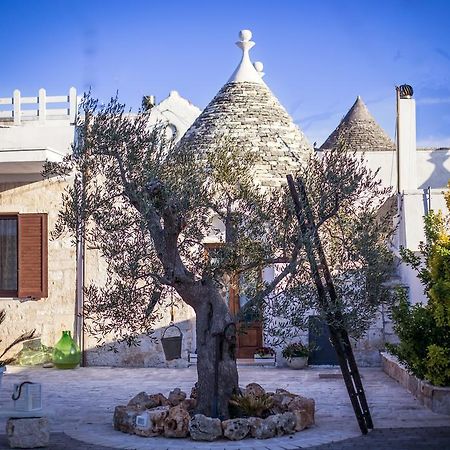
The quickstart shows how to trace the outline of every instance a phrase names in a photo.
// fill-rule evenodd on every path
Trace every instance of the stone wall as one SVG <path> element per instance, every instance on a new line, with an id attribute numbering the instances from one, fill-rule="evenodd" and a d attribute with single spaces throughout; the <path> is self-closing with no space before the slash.
<path id="1" fill-rule="evenodd" d="M 353 343 L 355 358 L 359 366 L 366 367 L 381 366 L 381 360 L 380 353 L 385 350 L 385 345 L 387 342 L 392 343 L 398 342 L 398 339 L 393 329 L 393 324 L 385 308 L 381 307 L 376 317 L 363 337 L 357 341 Z"/>
<path id="2" fill-rule="evenodd" d="M 35 327 L 43 343 L 50 346 L 55 345 L 63 329 L 73 330 L 75 301 L 75 250 L 71 245 L 69 236 L 56 240 L 49 239 L 49 293 L 48 298 L 32 301 L 23 301 L 19 299 L 0 298 L 0 308 L 7 310 L 7 318 L 1 329 L 2 345 L 12 341 L 21 332 Z M 85 337 L 86 357 L 88 365 L 153 367 L 167 365 L 164 356 L 160 340 L 163 331 L 169 325 L 170 314 L 168 308 L 161 321 L 155 325 L 154 339 L 143 338 L 140 346 L 129 348 L 124 345 L 119 346 L 117 353 L 108 350 L 111 340 L 98 347 L 96 339 L 90 335 Z M 0 196 L 0 212 L 11 212 L 30 213 L 37 212 L 48 213 L 49 223 L 49 232 L 53 229 L 61 203 L 61 194 L 67 183 L 56 181 L 41 181 L 22 185 L 1 185 Z M 379 353 L 384 347 L 385 340 L 391 340 L 393 335 L 391 327 L 385 316 L 380 315 L 364 338 L 355 344 L 355 353 L 359 363 L 364 366 L 380 365 Z M 180 328 L 183 334 L 182 357 L 187 362 L 187 354 L 196 350 L 195 337 L 195 315 L 192 309 L 179 300 L 178 307 L 174 309 L 174 321 Z M 94 282 L 101 285 L 106 280 L 106 265 L 96 250 L 87 250 L 86 259 L 86 283 Z M 302 339 L 307 341 L 307 332 Z M 270 342 L 269 338 L 265 335 L 265 341 Z M 283 362 L 280 353 L 278 361 Z"/>
<path id="3" fill-rule="evenodd" d="M 12 340 L 23 331 L 34 328 L 44 344 L 53 345 L 58 340 L 62 330 L 73 328 L 74 312 L 75 256 L 75 250 L 71 247 L 68 239 L 55 241 L 49 240 L 48 248 L 49 292 L 48 298 L 32 301 L 25 301 L 15 298 L 0 298 L 0 308 L 5 309 L 7 313 L 6 321 L 1 325 L 2 345 Z M 48 213 L 49 231 L 54 226 L 59 208 L 61 195 L 64 184 L 57 181 L 43 181 L 15 187 L 4 188 L 0 194 L 0 212 L 39 213 Z"/>
<path id="4" fill-rule="evenodd" d="M 415 396 L 419 402 L 436 413 L 450 415 L 450 387 L 441 387 L 435 386 L 425 381 L 420 379 L 409 373 L 405 366 L 400 363 L 396 357 L 388 353 L 382 353 L 382 365 L 384 372 L 394 379 Z"/>
<path id="5" fill-rule="evenodd" d="M 1 328 L 1 338 L 0 349 L 9 343 L 23 331 L 35 328 L 43 344 L 52 346 L 59 340 L 62 330 L 73 330 L 74 324 L 75 296 L 75 248 L 71 245 L 69 236 L 54 240 L 49 237 L 48 250 L 48 297 L 34 301 L 15 298 L 0 298 L 0 309 L 6 309 L 7 317 Z M 49 234 L 53 230 L 61 204 L 61 195 L 67 183 L 61 181 L 49 180 L 25 184 L 2 184 L 0 191 L 0 212 L 41 213 L 48 213 Z M 96 348 L 96 338 L 86 335 L 85 342 L 87 361 L 89 365 L 134 366 L 162 366 L 166 364 L 159 339 L 164 328 L 169 323 L 170 315 L 168 310 L 159 324 L 155 324 L 155 342 L 145 337 L 141 346 L 130 348 L 121 345 L 117 354 L 108 350 L 108 344 Z M 195 350 L 195 337 L 194 314 L 191 308 L 179 302 L 179 308 L 175 309 L 174 319 L 183 332 L 183 357 L 187 361 L 187 352 Z M 86 251 L 86 285 L 92 281 L 100 285 L 106 281 L 106 266 L 97 250 Z M 14 350 L 20 350 L 20 346 Z"/>

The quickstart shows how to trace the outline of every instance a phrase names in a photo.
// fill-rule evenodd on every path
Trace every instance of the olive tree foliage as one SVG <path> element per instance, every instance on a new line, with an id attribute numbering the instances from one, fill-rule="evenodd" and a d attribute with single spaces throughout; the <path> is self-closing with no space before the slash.
<path id="1" fill-rule="evenodd" d="M 44 171 L 46 177 L 58 176 L 70 181 L 64 195 L 53 237 L 58 238 L 67 232 L 74 238 L 83 222 L 87 248 L 98 249 L 107 266 L 108 280 L 102 285 L 92 284 L 86 287 L 85 316 L 87 329 L 100 343 L 107 338 L 133 345 L 138 344 L 140 336 L 152 334 L 154 324 L 164 312 L 165 291 L 173 289 L 178 285 L 213 280 L 218 289 L 223 289 L 224 280 L 230 281 L 238 266 L 244 264 L 262 264 L 270 250 L 264 243 L 264 236 L 268 231 L 264 225 L 267 221 L 265 200 L 252 181 L 250 170 L 257 156 L 244 151 L 224 137 L 218 150 L 201 155 L 188 154 L 174 147 L 173 141 L 166 136 L 164 124 L 149 127 L 149 113 L 142 111 L 135 115 L 128 114 L 116 97 L 103 106 L 87 95 L 82 102 L 77 124 L 77 136 L 71 152 L 61 163 L 47 162 Z M 208 257 L 204 241 L 207 236 L 215 233 L 210 224 L 213 213 L 225 224 L 226 233 L 217 237 L 225 244 L 216 250 L 213 258 Z"/>
<path id="2" fill-rule="evenodd" d="M 396 227 L 395 204 L 389 188 L 383 188 L 377 174 L 367 168 L 363 155 L 347 151 L 345 143 L 340 138 L 334 150 L 312 155 L 296 175 L 297 179 L 302 179 L 306 187 L 309 202 L 337 293 L 338 303 L 329 302 L 327 308 L 319 305 L 318 297 L 304 250 L 304 240 L 312 241 L 313 237 L 307 234 L 301 239 L 300 256 L 296 258 L 295 270 L 291 261 L 279 266 L 277 273 L 280 278 L 289 273 L 278 287 L 263 300 L 263 316 L 267 333 L 272 336 L 272 343 L 276 345 L 303 334 L 309 328 L 308 318 L 311 313 L 319 316 L 326 323 L 345 328 L 351 336 L 357 339 L 363 336 L 379 311 L 382 305 L 390 306 L 393 299 L 391 290 L 386 283 L 392 275 L 393 265 L 390 243 Z M 284 234 L 275 237 L 282 240 L 278 243 L 287 256 L 295 254 L 299 232 L 290 196 L 286 194 L 278 200 L 277 209 L 272 209 L 272 214 L 279 214 L 284 226 Z M 338 308 L 341 314 L 334 314 Z"/>
<path id="3" fill-rule="evenodd" d="M 67 232 L 74 236 L 81 221 L 84 225 L 87 247 L 98 249 L 107 264 L 109 280 L 103 285 L 86 286 L 85 318 L 88 330 L 101 341 L 114 335 L 118 342 L 138 344 L 140 336 L 152 334 L 154 324 L 168 308 L 164 301 L 166 291 L 173 289 L 190 305 L 190 293 L 179 286 L 212 283 L 226 302 L 228 287 L 240 288 L 249 300 L 238 319 L 261 319 L 270 334 L 284 341 L 306 327 L 308 313 L 312 308 L 325 318 L 327 311 L 319 310 L 301 235 L 287 188 L 261 191 L 253 179 L 252 169 L 260 156 L 224 136 L 218 136 L 219 145 L 199 155 L 175 145 L 165 134 L 164 124 L 148 127 L 148 112 L 142 111 L 135 115 L 127 114 L 124 106 L 115 97 L 105 106 L 86 95 L 82 103 L 77 125 L 77 137 L 71 153 L 60 163 L 46 163 L 45 177 L 57 176 L 72 180 L 63 197 L 63 207 L 53 234 L 55 238 Z M 389 277 L 391 257 L 387 246 L 393 230 L 391 210 L 380 216 L 379 210 L 389 194 L 356 154 L 347 152 L 342 142 L 335 151 L 309 155 L 296 177 L 304 179 L 317 225 L 337 289 L 345 323 L 351 335 L 358 337 L 367 329 L 381 303 L 388 299 L 383 283 Z M 204 239 L 213 234 L 223 244 L 208 255 Z M 270 266 L 278 267 L 274 278 L 267 282 L 259 275 Z M 224 224 L 225 234 L 213 229 L 211 220 L 214 215 Z"/>

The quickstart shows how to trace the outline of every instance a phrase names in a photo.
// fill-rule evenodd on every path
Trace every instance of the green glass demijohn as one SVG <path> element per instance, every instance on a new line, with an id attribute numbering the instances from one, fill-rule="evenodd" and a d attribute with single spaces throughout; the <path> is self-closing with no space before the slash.
<path id="1" fill-rule="evenodd" d="M 62 337 L 57 343 L 54 348 L 53 355 L 53 362 L 56 367 L 62 369 L 72 369 L 76 367 L 80 364 L 81 357 L 81 353 L 76 343 L 71 336 L 71 332 L 67 330 L 62 332 Z"/>

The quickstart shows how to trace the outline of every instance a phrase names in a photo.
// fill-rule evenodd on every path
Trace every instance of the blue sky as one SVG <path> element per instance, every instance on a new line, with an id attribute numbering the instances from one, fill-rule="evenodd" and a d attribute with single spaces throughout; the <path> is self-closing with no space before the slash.
<path id="1" fill-rule="evenodd" d="M 121 100 L 136 109 L 143 94 L 153 94 L 161 101 L 173 88 L 202 109 L 227 80 L 240 59 L 240 52 L 234 44 L 240 29 L 251 28 L 256 45 L 251 53 L 252 59 L 263 61 L 266 82 L 311 141 L 321 144 L 351 106 L 357 95 L 361 95 L 380 125 L 393 137 L 395 122 L 395 85 L 406 83 L 413 85 L 417 104 L 418 145 L 450 146 L 450 0 L 408 1 L 355 1 L 252 0 L 240 1 L 83 0 L 71 1 L 28 0 L 14 1 L 0 0 L 0 36 L 2 44 L 0 64 L 0 97 L 10 96 L 16 87 L 25 95 L 36 95 L 39 88 L 44 87 L 50 95 L 64 94 L 73 84 L 80 92 L 91 85 L 95 96 L 105 100 L 118 89 Z"/>

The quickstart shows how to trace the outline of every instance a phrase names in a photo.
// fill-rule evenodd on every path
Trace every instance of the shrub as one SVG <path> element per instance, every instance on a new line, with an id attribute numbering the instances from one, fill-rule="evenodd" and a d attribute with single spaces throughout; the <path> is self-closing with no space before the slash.
<path id="1" fill-rule="evenodd" d="M 398 303 L 392 310 L 392 315 L 394 322 L 394 328 L 400 340 L 400 344 L 387 346 L 389 351 L 397 356 L 413 374 L 420 378 L 425 378 L 435 385 L 441 386 L 450 385 L 450 235 L 442 212 L 435 213 L 432 211 L 424 217 L 426 242 L 419 245 L 420 255 L 406 249 L 401 250 L 402 257 L 405 262 L 418 271 L 418 276 L 424 285 L 428 300 L 427 305 L 418 304 L 413 306 L 409 305 L 404 291 L 399 292 Z M 446 195 L 447 205 L 450 208 L 450 195 Z"/>
<path id="2" fill-rule="evenodd" d="M 270 415 L 270 410 L 273 404 L 273 401 L 269 394 L 262 394 L 257 396 L 253 395 L 235 395 L 231 398 L 230 403 L 234 412 L 233 416 L 238 417 L 259 417 L 264 418 Z"/>
<path id="3" fill-rule="evenodd" d="M 394 323 L 394 329 L 400 340 L 399 344 L 388 344 L 387 347 L 390 352 L 397 356 L 400 361 L 406 366 L 411 373 L 422 379 L 427 378 L 434 384 L 439 385 L 450 384 L 450 377 L 445 381 L 438 376 L 439 365 L 436 364 L 436 356 L 430 359 L 429 354 L 430 348 L 434 345 L 443 345 L 450 349 L 450 329 L 446 327 L 437 326 L 431 307 L 418 304 L 411 306 L 407 301 L 405 292 L 403 290 L 398 292 L 398 304 L 392 308 L 392 316 Z M 435 381 L 439 379 L 439 383 Z"/>
<path id="4" fill-rule="evenodd" d="M 309 348 L 303 344 L 301 343 L 291 343 L 284 348 L 282 352 L 282 356 L 286 359 L 289 360 L 296 357 L 305 357 L 309 356 Z"/>
<path id="5" fill-rule="evenodd" d="M 427 369 L 426 378 L 430 380 L 434 385 L 443 386 L 450 384 L 450 347 L 443 347 L 436 344 L 433 344 L 428 347 L 427 364 Z"/>

